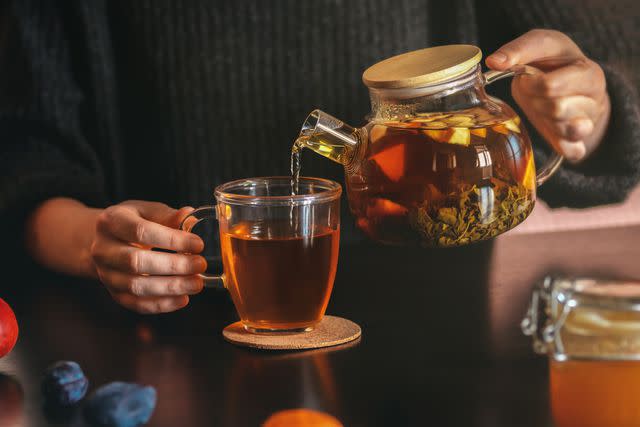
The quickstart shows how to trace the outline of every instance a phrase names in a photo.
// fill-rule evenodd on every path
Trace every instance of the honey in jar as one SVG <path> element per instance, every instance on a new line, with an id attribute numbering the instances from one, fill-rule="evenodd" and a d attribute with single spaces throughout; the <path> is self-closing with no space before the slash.
<path id="1" fill-rule="evenodd" d="M 596 280 L 564 278 L 549 280 L 535 291 L 532 305 L 523 324 L 525 333 L 534 336 L 534 347 L 538 352 L 549 354 L 549 384 L 551 412 L 556 427 L 640 427 L 640 406 L 637 401 L 640 393 L 640 282 L 616 282 Z"/>

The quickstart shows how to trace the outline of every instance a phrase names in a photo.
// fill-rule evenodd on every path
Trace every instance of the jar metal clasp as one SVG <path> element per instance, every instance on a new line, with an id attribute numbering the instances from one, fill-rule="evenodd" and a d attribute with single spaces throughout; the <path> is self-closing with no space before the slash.
<path id="1" fill-rule="evenodd" d="M 532 337 L 534 351 L 539 354 L 552 354 L 556 360 L 566 360 L 566 355 L 560 331 L 571 311 L 579 305 L 578 301 L 572 297 L 570 292 L 559 292 L 556 286 L 555 279 L 548 275 L 541 283 L 537 285 L 532 294 L 532 298 L 526 315 L 521 323 L 521 328 L 524 335 Z"/>

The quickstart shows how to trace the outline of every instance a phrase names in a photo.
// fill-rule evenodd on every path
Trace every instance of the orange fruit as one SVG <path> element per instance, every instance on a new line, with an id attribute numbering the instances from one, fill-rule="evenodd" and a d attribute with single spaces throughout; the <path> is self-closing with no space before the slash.
<path id="1" fill-rule="evenodd" d="M 379 167 L 386 177 L 392 181 L 396 182 L 400 180 L 404 174 L 405 158 L 405 144 L 399 144 L 383 150 L 370 158 L 379 166 Z"/>
<path id="2" fill-rule="evenodd" d="M 408 212 L 407 208 L 399 204 L 387 199 L 381 198 L 373 198 L 370 202 L 366 212 L 368 218 L 386 216 L 399 216 L 406 215 Z"/>
<path id="3" fill-rule="evenodd" d="M 334 417 L 328 414 L 314 410 L 304 409 L 290 409 L 276 412 L 269 417 L 261 427 L 344 427 L 342 423 Z"/>

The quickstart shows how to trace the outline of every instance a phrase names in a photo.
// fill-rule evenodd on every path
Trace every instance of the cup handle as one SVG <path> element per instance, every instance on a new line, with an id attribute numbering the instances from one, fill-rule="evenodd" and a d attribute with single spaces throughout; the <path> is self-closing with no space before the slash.
<path id="1" fill-rule="evenodd" d="M 184 218 L 180 224 L 179 228 L 184 231 L 191 232 L 195 225 L 205 220 L 212 219 L 217 219 L 217 205 L 207 206 L 198 207 Z M 218 275 L 198 274 L 204 280 L 204 287 L 209 288 L 216 288 L 218 289 L 225 288 L 224 278 L 224 274 Z"/>
<path id="2" fill-rule="evenodd" d="M 541 72 L 541 71 L 533 67 L 526 65 L 516 65 L 507 70 L 501 71 L 490 70 L 490 71 L 484 73 L 484 82 L 486 86 L 496 81 L 506 78 L 515 77 L 519 75 L 526 74 L 533 75 Z M 563 156 L 554 150 L 552 155 L 548 159 L 546 163 L 538 171 L 536 177 L 536 185 L 539 186 L 545 182 L 555 173 L 562 163 L 564 159 Z"/>

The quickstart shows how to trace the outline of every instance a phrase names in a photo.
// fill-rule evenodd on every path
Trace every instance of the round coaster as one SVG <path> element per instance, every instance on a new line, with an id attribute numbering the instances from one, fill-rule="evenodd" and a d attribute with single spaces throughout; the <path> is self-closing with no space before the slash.
<path id="1" fill-rule="evenodd" d="M 332 316 L 324 316 L 323 320 L 315 326 L 312 331 L 292 334 L 257 334 L 246 331 L 241 322 L 236 322 L 226 327 L 223 331 L 223 335 L 226 340 L 236 345 L 268 350 L 299 350 L 334 346 L 352 341 L 361 336 L 361 329 L 356 323 L 343 318 Z"/>

